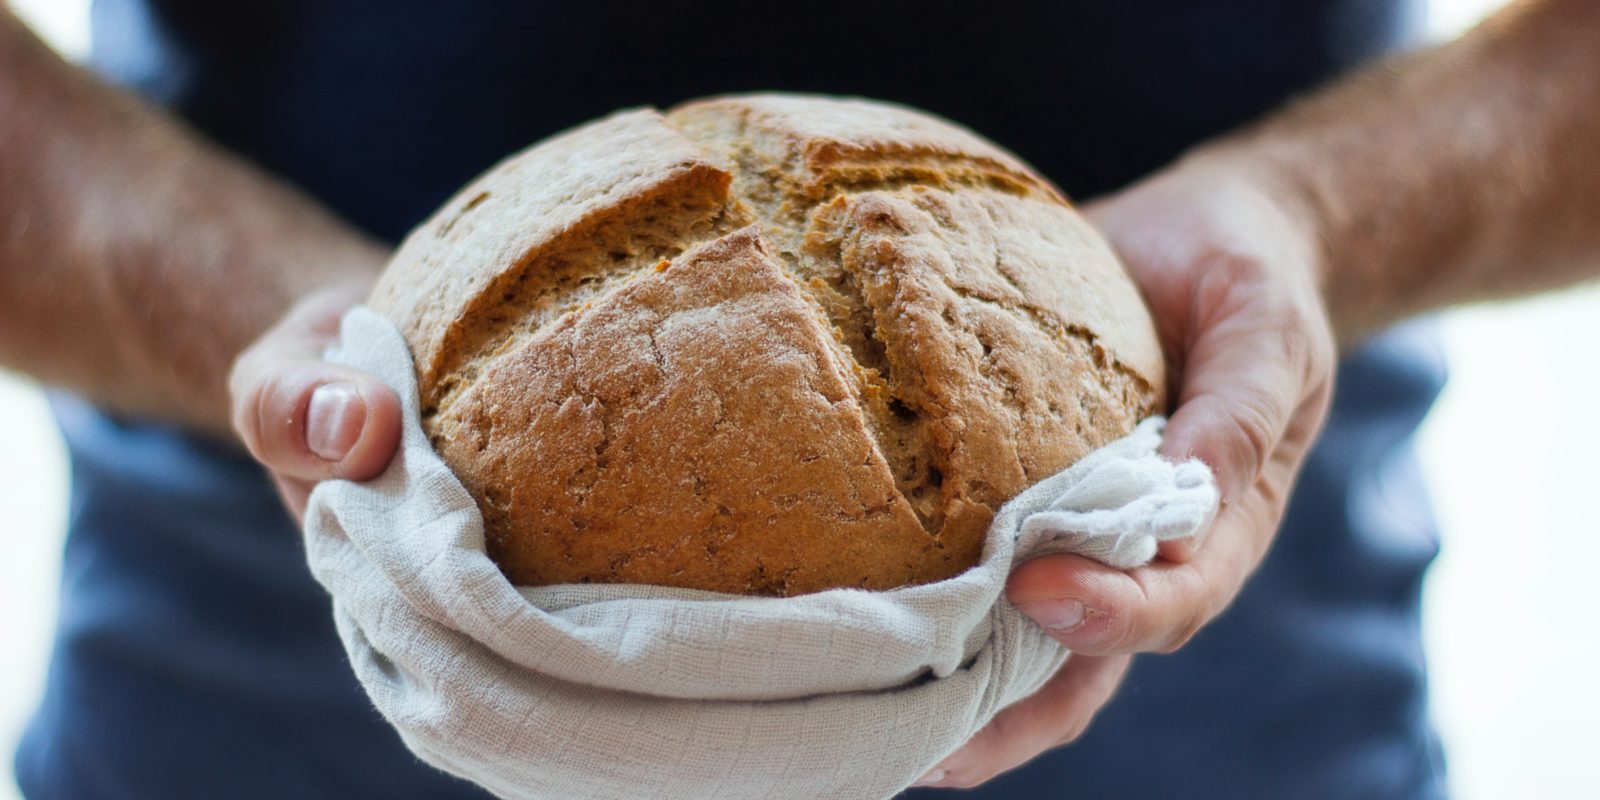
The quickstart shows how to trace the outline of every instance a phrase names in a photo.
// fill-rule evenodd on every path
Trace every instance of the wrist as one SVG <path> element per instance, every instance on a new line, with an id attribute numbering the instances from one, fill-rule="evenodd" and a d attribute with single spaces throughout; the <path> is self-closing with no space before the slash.
<path id="1" fill-rule="evenodd" d="M 1226 187 L 1219 191 L 1219 201 L 1235 206 L 1236 212 L 1255 216 L 1255 229 L 1274 229 L 1283 264 L 1300 264 L 1340 343 L 1355 337 L 1357 326 L 1349 321 L 1373 312 L 1370 308 L 1353 308 L 1352 299 L 1367 295 L 1350 275 L 1337 268 L 1333 241 L 1345 242 L 1349 237 L 1335 234 L 1336 209 L 1331 208 L 1324 193 L 1318 191 L 1314 158 L 1287 142 L 1272 142 L 1248 136 L 1230 138 L 1189 152 L 1170 169 Z"/>
<path id="2" fill-rule="evenodd" d="M 1192 151 L 1180 159 L 1172 168 L 1193 174 L 1203 179 L 1226 184 L 1233 200 L 1260 217 L 1260 221 L 1278 229 L 1301 263 L 1305 264 L 1318 290 L 1326 297 L 1332 259 L 1327 232 L 1327 214 L 1313 187 L 1302 158 L 1288 153 L 1286 148 L 1248 142 L 1224 142 Z"/>

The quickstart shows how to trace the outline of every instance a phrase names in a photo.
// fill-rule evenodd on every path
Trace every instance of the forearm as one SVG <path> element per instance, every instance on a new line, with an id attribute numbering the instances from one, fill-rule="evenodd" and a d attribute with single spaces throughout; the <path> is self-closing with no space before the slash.
<path id="1" fill-rule="evenodd" d="M 303 196 L 201 141 L 195 135 L 60 60 L 7 13 L 0 9 L 0 364 L 82 393 L 96 402 L 126 413 L 167 418 L 219 433 L 227 430 L 226 374 L 236 354 L 300 296 L 320 286 L 371 277 L 381 265 L 385 252 Z"/>
<path id="2" fill-rule="evenodd" d="M 1516 4 L 1456 42 L 1378 66 L 1296 104 L 1275 117 L 1195 153 L 1192 159 L 1246 164 L 1263 176 L 1320 239 L 1323 281 L 1330 315 L 1341 340 L 1348 342 L 1400 318 L 1441 305 L 1532 292 L 1600 275 L 1600 4 L 1590 0 L 1538 0 Z"/>

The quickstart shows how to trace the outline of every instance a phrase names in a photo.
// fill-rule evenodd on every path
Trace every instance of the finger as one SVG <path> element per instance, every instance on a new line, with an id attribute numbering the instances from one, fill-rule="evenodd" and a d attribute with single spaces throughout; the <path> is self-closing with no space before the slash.
<path id="1" fill-rule="evenodd" d="M 1238 585 L 1237 581 L 1206 577 L 1196 561 L 1176 564 L 1160 563 L 1126 573 L 1079 556 L 1061 555 L 1038 558 L 1014 570 L 1007 593 L 1019 610 L 1040 625 L 1046 633 L 1076 653 L 1099 655 L 1146 652 L 1169 652 L 1187 642 L 1214 614 L 1224 602 L 1218 599 Z"/>
<path id="2" fill-rule="evenodd" d="M 334 478 L 364 480 L 375 476 L 385 468 L 399 444 L 400 405 L 392 390 L 370 375 L 316 360 L 284 356 L 258 359 L 241 370 L 235 400 L 234 425 L 252 454 L 274 472 L 289 477 L 313 481 Z"/>
<path id="3" fill-rule="evenodd" d="M 327 341 L 308 319 L 292 315 L 239 358 L 230 379 L 234 427 L 251 453 L 276 474 L 284 477 L 310 481 L 339 478 L 365 481 L 384 470 L 398 446 L 400 434 L 400 403 L 393 391 L 371 374 L 323 361 L 319 355 Z"/>
<path id="4" fill-rule="evenodd" d="M 1045 751 L 1076 739 L 1087 729 L 1096 712 L 1110 700 L 1127 669 L 1130 659 L 1125 656 L 1102 658 L 1074 655 L 1038 692 L 1003 710 L 959 750 L 944 760 L 914 785 L 969 789 L 1028 761 Z"/>
<path id="5" fill-rule="evenodd" d="M 1261 267 L 1225 261 L 1209 269 L 1194 294 L 1196 334 L 1186 350 L 1177 407 L 1165 430 L 1162 453 L 1173 458 L 1198 458 L 1213 468 L 1223 500 L 1231 502 L 1253 485 L 1305 399 L 1326 384 L 1333 345 L 1319 341 L 1316 332 L 1325 328 L 1300 303 L 1274 296 L 1260 284 Z"/>
<path id="6" fill-rule="evenodd" d="M 1142 652 L 1170 652 L 1182 645 L 1226 607 L 1265 555 L 1304 453 L 1315 435 L 1326 398 L 1320 395 L 1309 398 L 1253 489 L 1240 500 L 1222 509 L 1206 537 L 1208 544 L 1185 563 L 1158 562 L 1129 571 L 1118 570 L 1077 555 L 1053 555 L 1035 559 L 1016 568 L 1008 579 L 1008 599 L 1052 636 L 1074 652 L 1100 655 Z"/>

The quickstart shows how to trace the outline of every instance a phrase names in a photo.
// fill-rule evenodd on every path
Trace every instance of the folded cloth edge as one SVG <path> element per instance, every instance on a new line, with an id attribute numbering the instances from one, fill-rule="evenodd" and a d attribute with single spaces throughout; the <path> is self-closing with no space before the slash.
<path id="1" fill-rule="evenodd" d="M 519 680 L 580 694 L 573 709 L 612 707 L 624 695 L 673 684 L 656 697 L 662 719 L 691 725 L 761 712 L 802 730 L 830 713 L 794 716 L 809 706 L 833 706 L 838 722 L 909 714 L 904 705 L 873 700 L 916 694 L 905 687 L 943 684 L 982 697 L 977 706 L 942 698 L 962 719 L 921 718 L 927 746 L 913 754 L 872 755 L 858 784 L 793 783 L 818 797 L 840 787 L 892 793 L 959 744 L 998 710 L 1035 690 L 1067 655 L 1001 598 L 1005 574 L 1016 560 L 1051 552 L 1078 552 L 1122 568 L 1148 562 L 1160 540 L 1199 533 L 1216 509 L 1216 489 L 1203 463 L 1171 464 L 1157 457 L 1162 420 L 1145 420 L 1133 433 L 1032 487 L 1000 510 L 981 566 L 950 581 L 880 593 L 838 591 L 782 600 L 734 597 L 648 587 L 510 587 L 483 555 L 482 524 L 466 492 L 433 453 L 420 429 L 414 376 L 403 340 L 390 322 L 363 308 L 347 314 L 333 359 L 371 370 L 397 389 L 406 408 L 403 453 L 385 474 L 369 485 L 329 482 L 317 487 L 307 519 L 308 559 L 337 602 L 341 636 L 373 701 L 424 759 L 512 796 L 546 796 L 553 786 L 573 787 L 572 775 L 530 777 L 533 793 L 521 793 L 518 775 L 506 776 L 503 762 L 461 748 L 485 748 L 485 736 L 510 760 L 518 759 L 506 719 L 487 724 L 471 702 L 491 707 L 511 697 L 537 703 L 537 695 L 505 689 Z M 792 644 L 803 654 L 830 647 L 847 654 L 869 645 L 902 658 L 876 673 L 818 677 L 773 669 L 770 647 Z M 719 643 L 730 618 L 760 648 L 734 642 L 708 672 L 696 663 L 675 671 L 670 649 L 684 642 L 649 634 L 667 630 L 698 650 Z M 717 792 L 740 784 L 740 776 L 712 769 L 682 787 L 696 796 L 741 796 Z M 418 503 L 418 492 L 438 502 L 424 509 L 427 523 L 393 531 L 392 506 Z M 752 678 L 760 687 L 728 689 L 720 671 Z M 776 612 L 787 615 L 769 629 L 753 623 Z M 667 652 L 665 672 L 649 661 Z M 591 797 L 614 796 L 598 785 Z M 760 786 L 782 777 L 759 775 Z"/>

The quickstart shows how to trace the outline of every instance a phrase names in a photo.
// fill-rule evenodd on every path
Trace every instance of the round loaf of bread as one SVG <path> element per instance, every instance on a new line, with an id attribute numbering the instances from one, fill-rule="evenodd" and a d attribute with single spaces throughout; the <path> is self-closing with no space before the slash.
<path id="1" fill-rule="evenodd" d="M 1000 504 L 1161 410 L 1164 369 L 1153 326 L 1140 296 L 1106 244 L 1051 185 L 1018 159 L 957 125 L 901 107 L 859 100 L 758 94 L 623 112 L 536 144 L 477 179 L 407 238 L 378 284 L 370 304 L 400 326 L 415 359 L 426 433 L 483 511 L 488 552 L 514 583 L 630 582 L 762 595 L 793 595 L 840 587 L 883 589 L 950 578 L 978 562 L 987 528 Z"/>

